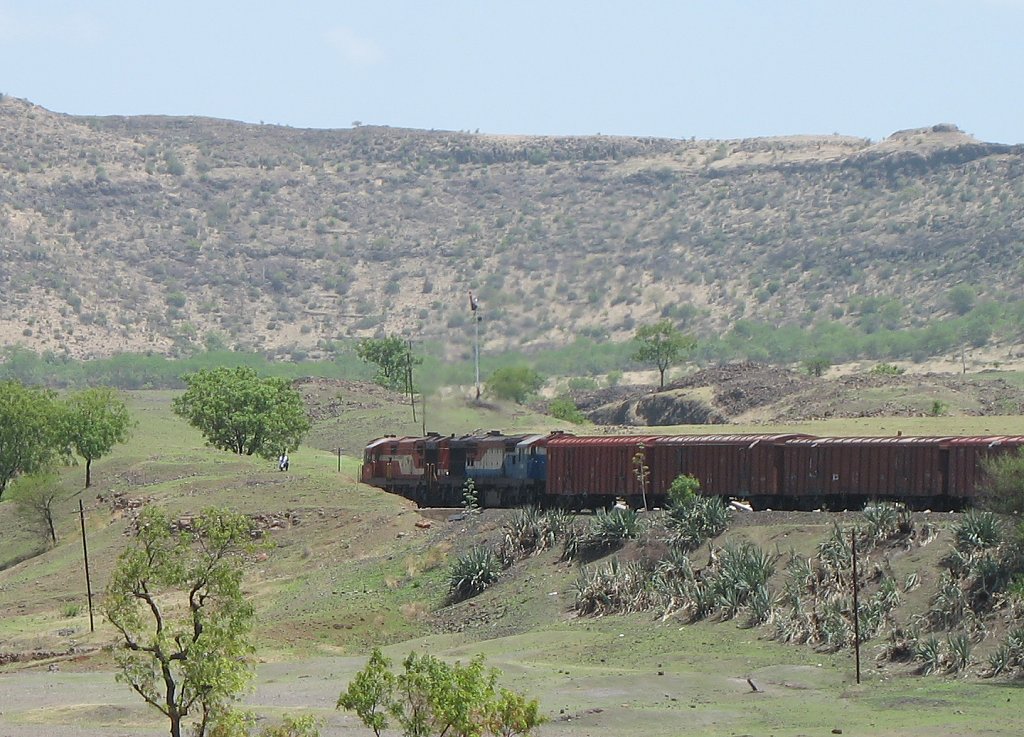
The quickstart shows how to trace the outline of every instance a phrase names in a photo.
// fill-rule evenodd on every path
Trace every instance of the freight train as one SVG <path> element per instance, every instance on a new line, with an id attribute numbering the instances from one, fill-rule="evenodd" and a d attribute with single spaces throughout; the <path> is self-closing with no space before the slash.
<path id="1" fill-rule="evenodd" d="M 472 480 L 481 507 L 510 507 L 528 504 L 576 509 L 607 507 L 622 499 L 635 506 L 663 506 L 670 484 L 680 475 L 691 475 L 700 482 L 700 494 L 745 499 L 756 509 L 858 509 L 871 500 L 901 501 L 913 509 L 955 510 L 969 506 L 983 483 L 983 458 L 1024 447 L 1024 436 L 946 437 L 818 437 L 802 434 L 751 434 L 580 436 L 562 432 L 511 435 L 490 431 L 457 436 L 432 433 L 422 437 L 380 437 L 365 447 L 361 477 L 363 482 L 409 498 L 422 507 L 462 506 L 466 481 Z"/>

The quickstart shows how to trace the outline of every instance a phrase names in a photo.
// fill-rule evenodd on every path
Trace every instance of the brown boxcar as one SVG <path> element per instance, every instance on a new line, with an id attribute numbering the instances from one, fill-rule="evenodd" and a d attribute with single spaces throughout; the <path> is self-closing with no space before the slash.
<path id="1" fill-rule="evenodd" d="M 915 508 L 928 507 L 947 496 L 948 484 L 944 446 L 949 438 L 933 437 L 898 437 L 797 438 L 785 442 L 782 449 L 784 472 L 783 487 L 786 498 L 782 503 L 805 508 L 815 507 L 822 504 L 839 508 L 856 508 L 873 499 L 900 500 Z"/>
<path id="2" fill-rule="evenodd" d="M 1015 450 L 1024 446 L 1024 436 L 990 436 L 988 437 L 963 437 L 947 438 L 945 444 L 948 454 L 949 484 L 951 498 L 959 506 L 963 506 L 976 498 L 984 476 L 981 466 L 982 459 Z"/>
<path id="3" fill-rule="evenodd" d="M 804 436 L 795 434 L 741 434 L 737 435 L 701 435 L 660 437 L 653 443 L 648 453 L 652 479 L 651 486 L 656 497 L 664 499 L 670 485 L 679 475 L 688 474 L 698 479 L 701 485 L 700 493 L 704 495 L 744 497 L 763 505 L 765 499 L 778 495 L 782 487 L 782 446 L 785 441 Z"/>
<path id="4" fill-rule="evenodd" d="M 553 435 L 547 440 L 547 486 L 546 503 L 569 507 L 608 506 L 618 497 L 626 497 L 634 506 L 643 498 L 643 492 L 634 467 L 634 458 L 639 451 L 647 452 L 657 438 L 653 436 L 587 436 Z"/>

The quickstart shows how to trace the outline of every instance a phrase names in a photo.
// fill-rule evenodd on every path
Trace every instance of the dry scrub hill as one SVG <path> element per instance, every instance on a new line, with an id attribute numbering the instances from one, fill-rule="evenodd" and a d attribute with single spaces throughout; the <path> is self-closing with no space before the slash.
<path id="1" fill-rule="evenodd" d="M 599 136 L 544 138 L 364 127 L 347 130 L 304 130 L 199 118 L 65 116 L 7 96 L 0 104 L 0 340 L 80 358 L 146 350 L 173 355 L 205 345 L 234 347 L 293 357 L 330 354 L 334 341 L 386 330 L 447 346 L 448 358 L 465 357 L 470 345 L 465 291 L 476 288 L 484 308 L 484 350 L 555 346 L 582 336 L 619 340 L 630 336 L 637 325 L 664 316 L 700 334 L 719 334 L 740 317 L 803 326 L 833 318 L 871 328 L 917 326 L 952 313 L 946 294 L 955 284 L 970 284 L 983 298 L 1019 294 L 1023 275 L 1019 267 L 1024 209 L 1024 161 L 1020 147 L 983 143 L 949 125 L 899 132 L 881 142 L 831 135 L 707 142 Z"/>

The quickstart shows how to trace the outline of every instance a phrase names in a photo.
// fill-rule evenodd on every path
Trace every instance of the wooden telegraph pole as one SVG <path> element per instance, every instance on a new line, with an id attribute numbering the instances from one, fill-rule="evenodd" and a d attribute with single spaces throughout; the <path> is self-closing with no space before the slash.
<path id="1" fill-rule="evenodd" d="M 90 623 L 90 632 L 94 632 L 94 625 L 93 602 L 89 564 L 85 525 L 84 518 L 84 506 L 82 500 L 79 498 L 79 509 L 82 534 L 83 551 L 87 588 Z"/>

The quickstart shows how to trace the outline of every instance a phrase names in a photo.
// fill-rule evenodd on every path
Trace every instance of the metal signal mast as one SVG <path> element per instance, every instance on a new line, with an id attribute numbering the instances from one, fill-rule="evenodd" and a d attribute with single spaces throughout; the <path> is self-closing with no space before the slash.
<path id="1" fill-rule="evenodd" d="M 478 301 L 471 289 L 469 292 L 469 302 L 474 324 L 474 351 L 475 373 L 475 385 L 476 399 L 479 400 L 481 395 L 480 382 L 479 357 L 479 325 L 482 319 L 478 314 Z"/>

